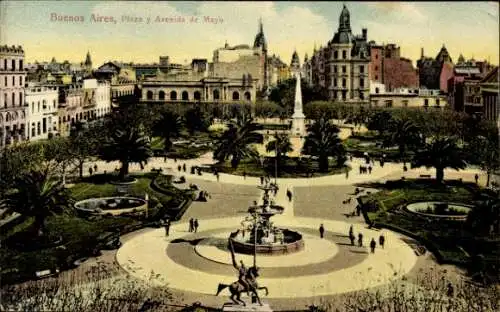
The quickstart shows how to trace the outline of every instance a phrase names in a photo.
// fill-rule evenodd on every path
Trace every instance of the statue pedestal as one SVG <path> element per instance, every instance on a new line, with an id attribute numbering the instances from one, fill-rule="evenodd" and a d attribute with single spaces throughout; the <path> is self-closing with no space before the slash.
<path id="1" fill-rule="evenodd" d="M 263 305 L 262 306 L 258 304 L 247 304 L 246 306 L 234 304 L 235 303 L 225 303 L 223 306 L 222 311 L 225 312 L 248 312 L 252 311 L 261 312 L 273 312 L 273 311 L 267 303 L 263 303 Z"/>

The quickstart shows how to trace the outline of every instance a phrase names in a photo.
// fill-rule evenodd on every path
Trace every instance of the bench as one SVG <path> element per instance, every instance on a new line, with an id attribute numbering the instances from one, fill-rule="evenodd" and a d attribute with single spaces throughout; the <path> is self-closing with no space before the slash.
<path id="1" fill-rule="evenodd" d="M 36 271 L 35 274 L 38 279 L 41 279 L 49 277 L 58 275 L 59 273 L 59 269 L 45 269 L 47 270 Z"/>
<path id="2" fill-rule="evenodd" d="M 431 175 L 429 174 L 422 174 L 421 173 L 420 178 L 431 178 Z"/>

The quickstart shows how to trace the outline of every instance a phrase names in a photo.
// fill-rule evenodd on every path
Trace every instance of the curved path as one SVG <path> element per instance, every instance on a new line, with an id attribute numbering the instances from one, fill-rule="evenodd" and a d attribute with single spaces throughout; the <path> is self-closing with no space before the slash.
<path id="1" fill-rule="evenodd" d="M 385 249 L 379 249 L 357 265 L 332 271 L 302 276 L 268 278 L 264 275 L 259 279 L 259 283 L 272 289 L 269 298 L 295 298 L 321 296 L 343 293 L 378 286 L 400 277 L 410 271 L 417 261 L 413 250 L 394 233 L 386 232 L 387 241 L 391 241 Z M 180 239 L 186 236 L 185 228 L 187 224 L 182 223 L 173 225 L 171 229 L 172 235 L 166 239 L 163 229 L 154 230 L 133 238 L 124 244 L 118 251 L 116 257 L 120 265 L 130 274 L 140 279 L 147 280 L 153 272 L 157 277 L 166 279 L 170 288 L 205 294 L 213 294 L 219 282 L 230 283 L 235 280 L 235 271 L 228 265 L 228 274 L 218 274 L 192 269 L 173 261 L 166 253 L 167 245 L 176 239 Z M 225 229 L 231 231 L 241 218 L 222 218 L 205 221 L 204 231 Z M 310 218 L 285 218 L 275 222 L 281 226 L 317 228 L 318 220 Z M 337 232 L 346 232 L 350 226 L 347 222 L 328 220 L 323 222 L 326 227 Z M 354 233 L 363 232 L 365 242 L 378 238 L 379 232 L 355 226 Z"/>

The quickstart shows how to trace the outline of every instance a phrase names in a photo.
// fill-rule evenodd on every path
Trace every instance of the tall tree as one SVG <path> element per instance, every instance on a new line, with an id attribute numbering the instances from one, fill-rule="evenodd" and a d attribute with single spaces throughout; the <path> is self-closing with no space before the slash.
<path id="1" fill-rule="evenodd" d="M 282 163 L 282 159 L 285 157 L 287 153 L 293 151 L 292 145 L 288 135 L 283 133 L 280 133 L 275 135 L 273 140 L 267 143 L 266 148 L 266 152 L 275 152 L 277 170 L 279 171 Z"/>
<path id="2" fill-rule="evenodd" d="M 47 217 L 53 214 L 60 214 L 66 211 L 71 211 L 71 206 L 72 202 L 68 190 L 64 188 L 62 182 L 53 178 L 49 168 L 42 169 L 38 168 L 22 174 L 15 180 L 13 191 L 8 193 L 1 205 L 10 212 L 16 212 L 22 215 L 34 217 L 34 227 L 38 236 L 42 236 L 45 231 L 45 221 Z"/>
<path id="3" fill-rule="evenodd" d="M 258 130 L 262 130 L 262 126 L 254 122 L 250 116 L 244 114 L 235 121 L 234 121 L 229 124 L 227 129 L 218 140 L 214 153 L 214 159 L 221 162 L 231 159 L 231 164 L 233 168 L 237 168 L 241 160 L 247 157 L 251 157 L 256 156 L 257 152 L 251 146 L 251 144 L 259 143 L 263 143 L 263 135 L 257 132 Z"/>
<path id="4" fill-rule="evenodd" d="M 193 135 L 195 131 L 203 132 L 207 131 L 211 123 L 211 121 L 209 117 L 197 106 L 197 107 L 187 110 L 184 115 L 186 127 L 191 135 Z"/>
<path id="5" fill-rule="evenodd" d="M 384 146 L 389 147 L 394 145 L 398 146 L 400 156 L 405 166 L 406 160 L 408 150 L 417 147 L 421 142 L 420 129 L 411 119 L 404 117 L 400 117 L 395 119 L 390 122 L 388 130 L 384 134 Z"/>
<path id="6" fill-rule="evenodd" d="M 345 160 L 345 150 L 341 140 L 338 135 L 340 131 L 338 127 L 330 123 L 328 119 L 323 117 L 316 120 L 312 125 L 308 125 L 308 134 L 305 140 L 302 153 L 304 154 L 318 157 L 319 165 L 319 169 L 322 173 L 328 171 L 329 164 L 328 159 L 330 157 L 336 157 L 338 166 L 339 165 L 343 164 Z"/>
<path id="7" fill-rule="evenodd" d="M 437 137 L 430 143 L 426 143 L 423 149 L 418 151 L 415 155 L 412 163 L 414 167 L 420 167 L 424 166 L 428 168 L 436 168 L 436 179 L 438 182 L 442 182 L 444 178 L 444 169 L 449 168 L 457 170 L 465 168 L 467 164 L 464 156 L 461 150 L 457 145 L 457 140 L 453 138 L 443 138 Z"/>
<path id="8" fill-rule="evenodd" d="M 160 113 L 160 117 L 155 123 L 153 129 L 153 133 L 163 138 L 164 142 L 164 148 L 165 152 L 169 152 L 173 144 L 172 139 L 180 136 L 180 133 L 183 126 L 182 118 L 174 112 L 170 110 L 165 110 Z"/>

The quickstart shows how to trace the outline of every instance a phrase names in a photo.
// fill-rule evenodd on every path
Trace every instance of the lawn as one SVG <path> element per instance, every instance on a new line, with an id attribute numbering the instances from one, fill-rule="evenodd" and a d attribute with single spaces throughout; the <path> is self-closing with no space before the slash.
<path id="1" fill-rule="evenodd" d="M 361 186 L 379 189 L 381 191 L 367 195 L 361 196 L 357 199 L 366 213 L 368 223 L 375 222 L 375 226 L 384 227 L 402 232 L 419 240 L 443 262 L 458 264 L 466 264 L 471 259 L 461 250 L 465 250 L 470 256 L 482 254 L 488 259 L 493 259 L 500 242 L 486 237 L 480 237 L 469 231 L 465 222 L 446 220 L 435 221 L 424 217 L 416 216 L 401 209 L 408 203 L 420 201 L 443 201 L 470 204 L 477 202 L 480 191 L 475 184 L 456 181 L 448 181 L 443 185 L 438 184 L 433 180 L 409 180 L 389 181 L 385 184 L 377 183 L 366 184 Z"/>
<path id="2" fill-rule="evenodd" d="M 344 173 L 345 175 L 346 167 L 337 167 L 335 160 L 330 159 L 330 166 L 328 172 L 319 172 L 318 162 L 314 160 L 311 160 L 308 167 L 304 158 L 301 163 L 295 158 L 287 158 L 282 161 L 283 162 L 278 172 L 278 176 L 284 178 L 294 178 L 311 176 L 316 177 L 335 174 Z M 212 166 L 220 172 L 238 175 L 243 175 L 260 177 L 268 175 L 275 176 L 275 162 L 273 157 L 267 157 L 264 161 L 262 166 L 259 160 L 249 159 L 245 159 L 241 161 L 237 168 L 232 168 L 230 162 L 218 163 Z M 206 169 L 206 171 L 213 171 L 210 169 Z M 347 171 L 351 169 L 347 167 Z"/>
<path id="3" fill-rule="evenodd" d="M 144 197 L 147 192 L 150 196 L 148 216 L 122 216 L 82 218 L 73 213 L 57 216 L 51 216 L 46 219 L 46 236 L 52 241 L 62 238 L 63 249 L 52 245 L 42 246 L 22 243 L 32 241 L 34 236 L 32 231 L 33 218 L 28 218 L 8 231 L 1 233 L 2 244 L 0 258 L 1 277 L 3 283 L 13 283 L 28 279 L 33 278 L 35 271 L 54 268 L 66 269 L 71 267 L 71 263 L 80 257 L 91 256 L 95 248 L 105 243 L 100 236 L 113 233 L 127 233 L 158 220 L 174 208 L 177 215 L 179 205 L 188 196 L 185 192 L 174 187 L 168 187 L 166 192 L 154 191 L 150 186 L 155 174 L 134 175 L 138 182 L 127 187 L 127 193 L 133 196 Z M 117 195 L 117 186 L 107 183 L 113 175 L 95 175 L 73 185 L 70 189 L 72 196 L 75 200 L 81 200 L 93 197 L 107 197 Z M 183 210 L 188 206 L 183 205 Z"/>

